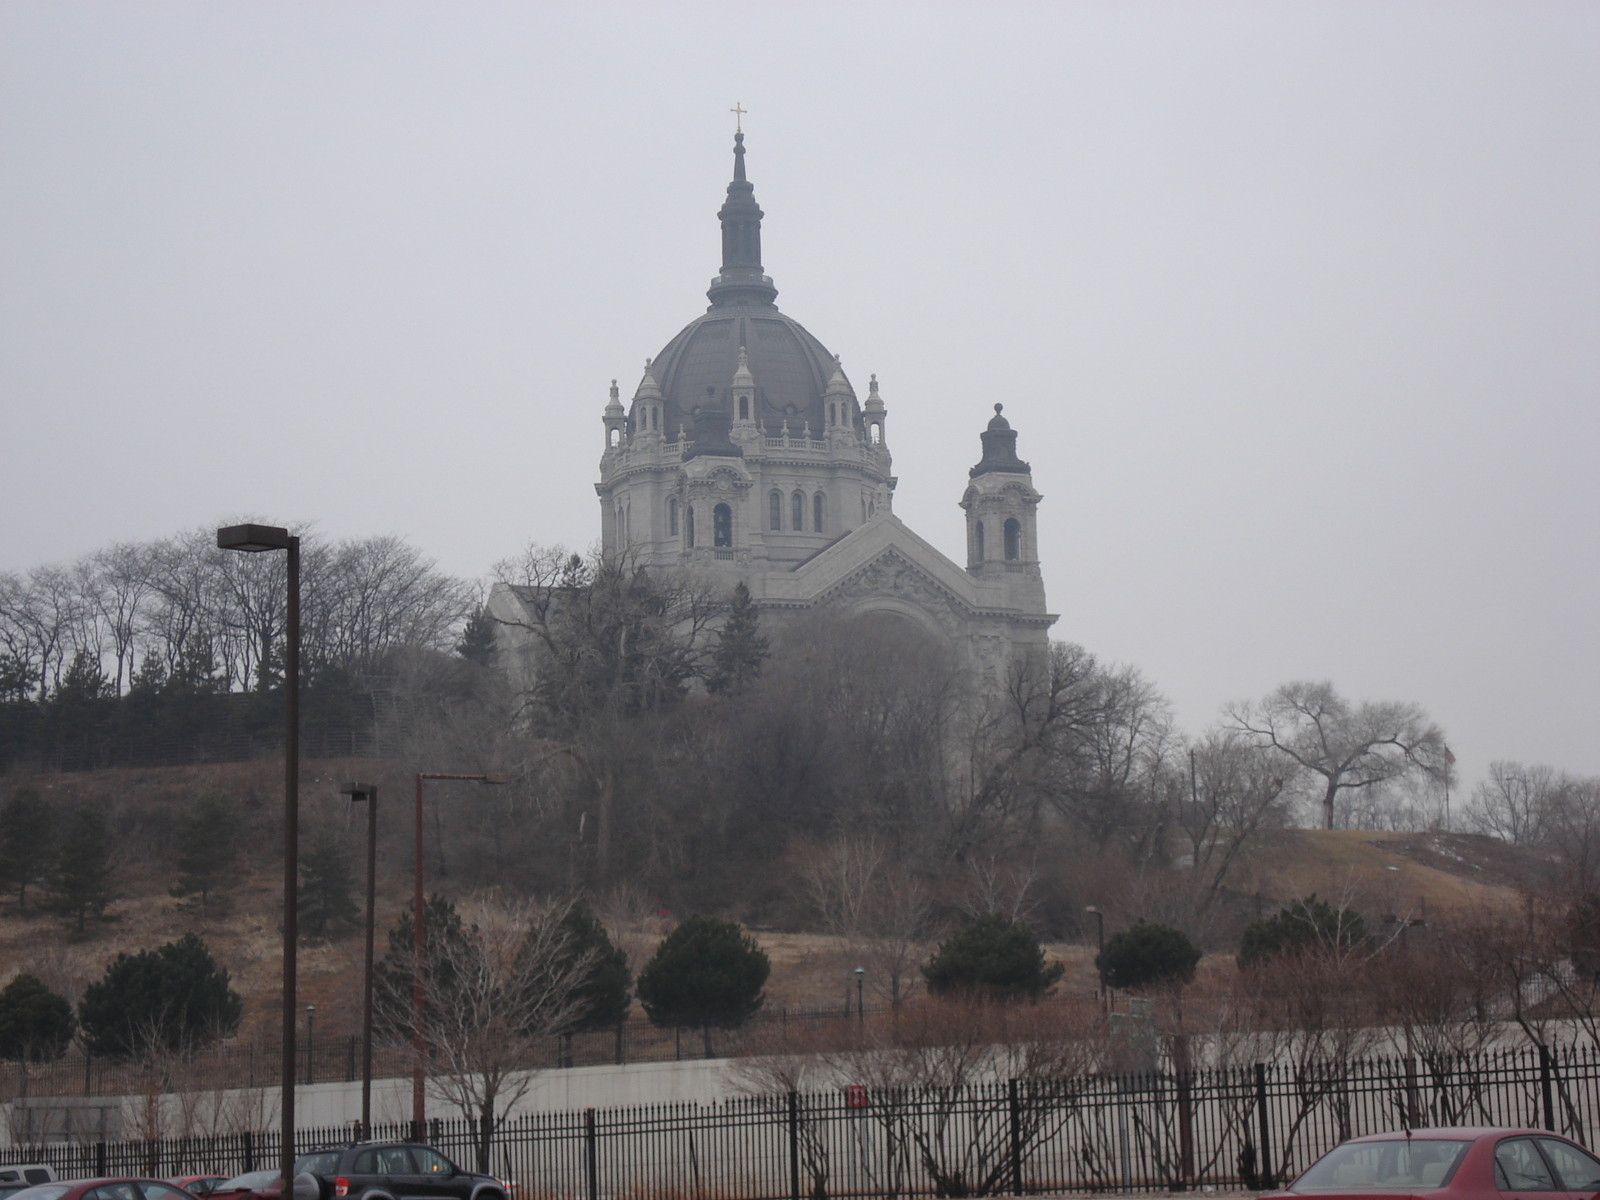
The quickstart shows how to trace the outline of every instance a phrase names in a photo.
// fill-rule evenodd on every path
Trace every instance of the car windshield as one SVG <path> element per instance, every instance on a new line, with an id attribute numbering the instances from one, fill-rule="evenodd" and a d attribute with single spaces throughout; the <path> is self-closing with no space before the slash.
<path id="1" fill-rule="evenodd" d="M 252 1190 L 268 1187 L 277 1182 L 278 1170 L 259 1170 L 244 1173 L 236 1176 L 219 1185 L 215 1191 Z"/>
<path id="2" fill-rule="evenodd" d="M 1441 1187 L 1471 1142 L 1418 1138 L 1348 1143 L 1335 1148 L 1309 1168 L 1290 1188 L 1296 1192 L 1370 1190 L 1388 1190 Z"/>

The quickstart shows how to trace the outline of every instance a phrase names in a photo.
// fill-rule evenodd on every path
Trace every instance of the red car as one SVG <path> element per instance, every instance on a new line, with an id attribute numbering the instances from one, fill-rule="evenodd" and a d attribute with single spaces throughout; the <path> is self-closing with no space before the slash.
<path id="1" fill-rule="evenodd" d="M 1420 1192 L 1446 1200 L 1592 1200 L 1600 1190 L 1600 1159 L 1568 1139 L 1541 1130 L 1473 1127 L 1432 1129 L 1374 1135 L 1345 1142 L 1326 1153 L 1274 1199 L 1291 1200 L 1309 1195 L 1371 1200 L 1383 1197 L 1417 1197 Z"/>
<path id="2" fill-rule="evenodd" d="M 207 1200 L 278 1200 L 280 1190 L 278 1186 L 279 1174 L 277 1168 L 243 1173 L 226 1180 L 213 1189 Z"/>
<path id="3" fill-rule="evenodd" d="M 128 1178 L 103 1178 L 99 1179 L 73 1180 L 36 1185 L 13 1194 L 7 1200 L 196 1200 L 189 1193 L 167 1182 L 152 1179 Z"/>
<path id="4" fill-rule="evenodd" d="M 214 1174 L 203 1174 L 168 1178 L 166 1181 L 203 1200 L 228 1181 L 230 1177 Z"/>

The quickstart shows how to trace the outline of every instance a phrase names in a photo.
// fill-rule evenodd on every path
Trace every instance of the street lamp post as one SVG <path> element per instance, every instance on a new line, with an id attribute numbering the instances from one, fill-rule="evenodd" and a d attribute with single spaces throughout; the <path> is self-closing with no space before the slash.
<path id="1" fill-rule="evenodd" d="M 1101 1003 L 1104 1004 L 1106 996 L 1106 985 L 1104 968 L 1100 965 L 1103 959 L 1105 941 L 1104 930 L 1104 914 L 1095 906 L 1087 906 L 1085 911 L 1095 917 L 1097 921 L 1098 933 L 1097 940 L 1098 944 L 1097 967 Z"/>
<path id="2" fill-rule="evenodd" d="M 864 1028 L 864 994 L 863 990 L 865 971 L 863 967 L 858 966 L 854 970 L 857 994 L 858 1027 Z"/>
<path id="3" fill-rule="evenodd" d="M 307 1063 L 306 1082 L 308 1086 L 314 1084 L 314 1031 L 315 1005 L 309 1003 L 306 1007 L 307 1031 Z"/>
<path id="4" fill-rule="evenodd" d="M 493 775 L 418 772 L 415 777 L 414 838 L 413 958 L 412 985 L 413 1096 L 412 1135 L 414 1141 L 424 1142 L 426 1133 L 424 1026 L 425 1015 L 423 969 L 425 953 L 423 835 L 423 784 L 425 780 L 461 780 L 493 785 L 509 783 L 508 779 Z"/>
<path id="5" fill-rule="evenodd" d="M 371 1135 L 371 1103 L 372 1073 L 375 928 L 375 885 L 377 809 L 378 790 L 376 785 L 352 782 L 341 788 L 341 793 L 350 797 L 352 803 L 367 801 L 367 856 L 363 1020 L 361 1136 L 368 1139 Z"/>
<path id="6" fill-rule="evenodd" d="M 295 1153 L 295 1096 L 297 999 L 298 873 L 299 675 L 300 635 L 300 539 L 284 528 L 247 524 L 217 530 L 218 548 L 249 553 L 283 550 L 287 551 L 287 590 L 284 667 L 285 713 L 284 886 L 282 928 L 282 1020 L 280 1185 L 285 1196 L 291 1191 Z"/>

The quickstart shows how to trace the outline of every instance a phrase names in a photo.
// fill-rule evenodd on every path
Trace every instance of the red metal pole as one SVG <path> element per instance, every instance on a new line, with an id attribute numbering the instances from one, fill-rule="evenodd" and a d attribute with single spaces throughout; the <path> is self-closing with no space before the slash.
<path id="1" fill-rule="evenodd" d="M 415 1141 L 424 1141 L 425 1130 L 423 961 L 425 953 L 423 872 L 423 775 L 418 773 L 415 783 L 414 840 L 414 892 L 413 915 L 414 937 L 413 986 L 413 1101 L 412 1134 Z"/>

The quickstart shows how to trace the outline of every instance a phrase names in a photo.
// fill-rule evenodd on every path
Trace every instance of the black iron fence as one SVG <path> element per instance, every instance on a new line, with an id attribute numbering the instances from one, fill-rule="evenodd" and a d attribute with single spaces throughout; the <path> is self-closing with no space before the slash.
<path id="1" fill-rule="evenodd" d="M 1220 1187 L 1264 1188 L 1286 1181 L 1344 1138 L 1385 1130 L 1457 1125 L 1539 1126 L 1592 1145 L 1600 1125 L 1600 1060 L 1592 1049 L 1535 1049 L 1428 1061 L 1385 1059 L 1304 1067 L 1270 1064 L 1173 1074 L 1008 1082 L 957 1091 L 847 1088 L 838 1091 L 753 1097 L 715 1103 L 529 1115 L 506 1122 L 495 1132 L 489 1157 L 490 1170 L 515 1184 L 517 1199 L 812 1200 L 858 1196 L 959 1196 Z M 278 1136 L 259 1133 L 163 1141 L 34 1146 L 12 1150 L 7 1161 L 48 1161 L 66 1175 L 140 1174 L 162 1176 L 213 1170 L 231 1173 L 275 1164 Z M 434 1122 L 428 1140 L 466 1167 L 478 1162 L 478 1131 L 471 1122 Z M 300 1148 L 345 1141 L 351 1129 L 301 1130 Z M 377 1136 L 405 1137 L 405 1126 L 373 1130 Z"/>

